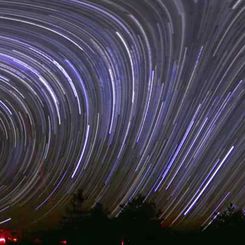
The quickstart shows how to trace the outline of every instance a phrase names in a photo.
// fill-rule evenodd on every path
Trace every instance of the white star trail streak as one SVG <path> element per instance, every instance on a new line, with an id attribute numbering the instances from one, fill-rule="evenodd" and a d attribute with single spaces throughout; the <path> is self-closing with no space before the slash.
<path id="1" fill-rule="evenodd" d="M 117 215 L 120 210 L 120 204 L 126 203 L 140 193 L 154 201 L 161 210 L 164 225 L 182 226 L 209 225 L 214 213 L 222 211 L 230 201 L 245 208 L 245 24 L 245 1 L 240 0 L 184 1 L 156 0 L 152 1 L 144 0 L 125 1 L 121 0 L 62 0 L 36 1 L 28 0 L 14 1 L 0 0 L 0 204 L 0 223 L 8 225 L 21 223 L 20 213 L 25 212 L 25 223 L 30 224 L 45 218 L 50 214 L 63 209 L 72 193 L 79 188 L 83 188 L 89 207 L 99 200 L 112 215 Z"/>

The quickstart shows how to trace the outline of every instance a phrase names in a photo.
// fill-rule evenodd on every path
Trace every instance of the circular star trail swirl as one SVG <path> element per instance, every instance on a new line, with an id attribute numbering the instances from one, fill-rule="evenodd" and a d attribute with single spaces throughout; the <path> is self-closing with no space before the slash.
<path id="1" fill-rule="evenodd" d="M 245 109 L 245 4 L 243 0 L 233 1 L 129 0 L 103 0 L 99 1 L 67 0 L 37 0 L 1 1 L 0 6 L 0 217 L 0 224 L 16 224 L 24 216 L 25 222 L 36 222 L 66 205 L 68 198 L 77 188 L 82 187 L 88 199 L 87 205 L 92 206 L 96 202 L 102 202 L 113 217 L 119 213 L 119 204 L 127 202 L 140 193 L 155 201 L 162 212 L 163 223 L 170 226 L 185 225 L 207 225 L 214 212 L 221 210 L 231 201 L 245 207 L 245 126 L 244 121 Z"/>

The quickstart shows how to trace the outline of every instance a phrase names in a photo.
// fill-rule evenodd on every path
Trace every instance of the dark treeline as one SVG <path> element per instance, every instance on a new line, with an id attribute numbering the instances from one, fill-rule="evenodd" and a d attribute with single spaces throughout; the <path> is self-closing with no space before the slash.
<path id="1" fill-rule="evenodd" d="M 81 189 L 73 195 L 65 215 L 61 220 L 59 226 L 55 230 L 43 231 L 38 234 L 38 238 L 31 243 L 34 244 L 50 244 L 77 245 L 82 244 L 91 245 L 98 244 L 121 245 L 147 245 L 155 245 L 179 242 L 213 242 L 213 239 L 226 239 L 233 238 L 245 239 L 245 217 L 243 211 L 232 204 L 223 212 L 215 214 L 212 221 L 207 227 L 203 227 L 196 231 L 188 232 L 182 232 L 167 228 L 161 228 L 160 212 L 153 202 L 146 201 L 144 196 L 140 195 L 126 204 L 121 205 L 121 211 L 117 217 L 109 218 L 102 204 L 98 203 L 89 210 L 85 210 L 83 206 L 86 200 Z"/>

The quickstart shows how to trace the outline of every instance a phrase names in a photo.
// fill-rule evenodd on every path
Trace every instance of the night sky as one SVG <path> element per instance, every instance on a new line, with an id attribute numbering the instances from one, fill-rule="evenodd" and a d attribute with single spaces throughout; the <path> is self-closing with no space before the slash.
<path id="1" fill-rule="evenodd" d="M 96 202 L 101 202 L 113 217 L 118 214 L 120 204 L 125 203 L 141 193 L 149 200 L 153 200 L 163 212 L 161 217 L 165 225 L 178 226 L 208 225 L 214 213 L 222 210 L 231 202 L 245 208 L 245 15 L 245 0 L 203 0 L 14 0 L 0 0 L 0 225 L 25 225 L 45 220 L 52 220 L 66 205 L 73 192 L 81 187 L 88 199 L 86 205 L 91 208 Z"/>

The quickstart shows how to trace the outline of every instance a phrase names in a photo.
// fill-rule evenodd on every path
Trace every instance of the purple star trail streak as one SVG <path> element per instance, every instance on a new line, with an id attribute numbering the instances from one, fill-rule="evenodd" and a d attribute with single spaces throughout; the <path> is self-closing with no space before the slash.
<path id="1" fill-rule="evenodd" d="M 36 222 L 63 208 L 74 191 L 81 186 L 88 198 L 87 205 L 91 206 L 99 201 L 109 210 L 112 217 L 120 212 L 120 204 L 128 202 L 138 194 L 143 194 L 150 200 L 154 200 L 162 213 L 163 223 L 167 225 L 207 225 L 214 213 L 221 210 L 231 201 L 245 208 L 245 1 L 157 0 L 68 0 L 38 0 L 0 1 L 0 213 L 0 224 L 16 224 L 20 219 L 19 210 L 27 210 L 26 223 Z"/>

